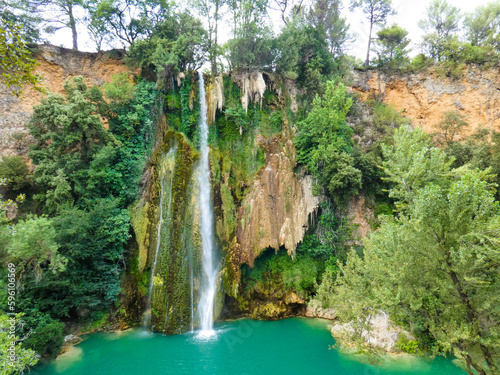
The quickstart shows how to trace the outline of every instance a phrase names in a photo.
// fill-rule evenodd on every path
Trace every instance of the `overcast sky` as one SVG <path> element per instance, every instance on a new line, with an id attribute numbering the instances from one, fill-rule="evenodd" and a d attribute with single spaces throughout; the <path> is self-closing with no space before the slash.
<path id="1" fill-rule="evenodd" d="M 432 0 L 393 0 L 392 4 L 397 13 L 396 15 L 390 17 L 388 21 L 388 25 L 395 23 L 404 28 L 409 32 L 408 38 L 412 41 L 411 49 L 413 49 L 412 56 L 420 53 L 418 46 L 422 35 L 422 31 L 418 25 L 418 21 L 425 18 L 426 10 Z M 351 26 L 351 31 L 358 35 L 357 41 L 353 45 L 350 54 L 360 58 L 365 59 L 367 50 L 369 26 L 367 22 L 362 23 L 363 19 L 363 15 L 359 10 L 355 13 L 350 13 L 348 9 L 344 9 L 345 14 Z M 476 7 L 485 5 L 491 2 L 491 0 L 448 0 L 448 3 L 460 9 L 464 14 L 473 11 Z"/>
<path id="2" fill-rule="evenodd" d="M 419 53 L 418 43 L 420 42 L 422 31 L 418 26 L 418 21 L 425 18 L 426 9 L 432 0 L 393 0 L 392 4 L 397 13 L 389 18 L 388 25 L 396 23 L 410 32 L 408 37 L 413 41 L 410 47 L 414 50 L 410 54 L 415 55 Z M 349 11 L 348 6 L 349 0 L 344 0 L 345 6 L 343 10 L 343 14 L 348 20 L 351 26 L 351 32 L 356 34 L 357 38 L 348 53 L 360 58 L 365 59 L 368 39 L 369 24 L 364 21 L 363 15 L 359 9 L 353 13 Z M 448 0 L 448 3 L 457 7 L 464 13 L 472 11 L 479 6 L 488 4 L 492 0 Z M 57 34 L 48 37 L 49 41 L 53 44 L 71 48 L 71 31 L 68 29 L 62 29 Z M 79 46 L 82 51 L 92 51 L 96 49 L 89 40 L 83 25 L 79 25 Z M 221 35 L 222 41 L 226 40 L 231 37 L 228 34 L 225 38 Z M 229 33 L 229 27 L 224 29 Z M 182 4 L 182 1 L 177 1 L 178 4 Z"/>

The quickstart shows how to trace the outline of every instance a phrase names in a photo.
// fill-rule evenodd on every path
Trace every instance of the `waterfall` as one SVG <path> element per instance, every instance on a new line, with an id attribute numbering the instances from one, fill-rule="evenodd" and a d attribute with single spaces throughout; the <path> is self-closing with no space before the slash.
<path id="1" fill-rule="evenodd" d="M 200 117 L 199 121 L 201 157 L 199 169 L 200 207 L 201 214 L 200 221 L 200 227 L 202 242 L 202 276 L 200 286 L 200 297 L 198 303 L 198 310 L 200 326 L 201 331 L 199 336 L 206 337 L 211 337 L 214 333 L 213 328 L 215 297 L 216 297 L 216 283 L 218 271 L 216 263 L 214 233 L 214 215 L 211 200 L 210 171 L 209 160 L 207 109 L 205 95 L 204 79 L 201 71 L 198 71 L 199 81 Z"/>

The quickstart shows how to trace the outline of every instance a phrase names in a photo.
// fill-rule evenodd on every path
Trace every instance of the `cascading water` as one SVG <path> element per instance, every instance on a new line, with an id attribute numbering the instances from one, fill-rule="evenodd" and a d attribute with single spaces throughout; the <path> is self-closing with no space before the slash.
<path id="1" fill-rule="evenodd" d="M 200 287 L 200 295 L 198 303 L 198 310 L 200 326 L 201 331 L 199 336 L 206 337 L 211 337 L 214 333 L 213 328 L 215 297 L 216 297 L 218 268 L 216 263 L 214 233 L 214 215 L 211 200 L 210 171 L 209 160 L 207 111 L 203 73 L 199 71 L 200 120 L 199 121 L 201 158 L 199 168 L 200 208 L 201 213 L 200 222 L 200 227 L 202 242 L 202 275 Z"/>

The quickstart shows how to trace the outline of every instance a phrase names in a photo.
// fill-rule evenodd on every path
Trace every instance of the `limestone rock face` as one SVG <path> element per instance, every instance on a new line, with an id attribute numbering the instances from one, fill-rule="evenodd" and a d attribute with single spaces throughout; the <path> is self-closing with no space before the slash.
<path id="1" fill-rule="evenodd" d="M 70 334 L 64 337 L 64 344 L 67 345 L 76 345 L 83 341 L 82 340 L 81 337 L 78 336 L 73 334 Z"/>
<path id="2" fill-rule="evenodd" d="M 354 245 L 362 245 L 362 239 L 368 235 L 372 230 L 369 221 L 375 219 L 374 212 L 371 208 L 368 207 L 368 202 L 364 196 L 353 196 L 349 201 L 348 205 L 347 216 L 348 221 L 356 226 L 353 235 L 354 241 Z"/>
<path id="3" fill-rule="evenodd" d="M 36 72 L 42 77 L 42 86 L 51 92 L 62 93 L 64 81 L 69 77 L 81 75 L 85 77 L 88 84 L 101 86 L 106 82 L 110 82 L 114 74 L 129 71 L 123 63 L 124 51 L 116 50 L 111 52 L 93 53 L 80 52 L 50 45 L 39 45 L 35 57 L 39 64 L 36 68 Z M 12 95 L 12 91 L 0 83 L 0 155 L 26 155 L 29 142 L 29 138 L 25 127 L 33 111 L 33 106 L 40 103 L 41 99 L 44 95 L 28 87 L 23 90 L 23 95 L 18 98 Z"/>
<path id="4" fill-rule="evenodd" d="M 206 92 L 207 114 L 207 118 L 208 124 L 212 124 L 215 122 L 216 110 L 222 111 L 225 103 L 224 92 L 224 86 L 223 77 L 221 73 L 220 75 L 214 78 L 212 82 L 209 82 Z"/>
<path id="5" fill-rule="evenodd" d="M 240 87 L 241 91 L 241 100 L 242 106 L 247 112 L 249 102 L 262 104 L 262 100 L 266 89 L 266 84 L 262 72 L 252 71 L 246 71 L 244 72 L 236 72 L 232 74 L 232 80 Z"/>
<path id="6" fill-rule="evenodd" d="M 443 120 L 443 113 L 449 111 L 456 111 L 467 116 L 469 127 L 463 130 L 463 137 L 472 134 L 481 124 L 492 130 L 500 131 L 500 76 L 497 69 L 482 71 L 476 68 L 468 67 L 461 78 L 452 78 L 442 77 L 432 70 L 420 73 L 397 76 L 385 76 L 372 71 L 366 72 L 354 72 L 354 90 L 360 93 L 364 97 L 370 94 L 379 98 L 399 111 L 403 111 L 404 115 L 414 120 L 414 124 L 421 127 L 427 133 L 436 131 L 436 125 Z"/>
<path id="7" fill-rule="evenodd" d="M 323 308 L 318 300 L 314 299 L 311 299 L 307 305 L 306 307 L 305 316 L 307 317 L 316 318 L 320 318 L 332 320 L 336 319 L 337 315 L 334 309 L 330 308 Z"/>
<path id="8" fill-rule="evenodd" d="M 400 334 L 405 334 L 408 338 L 412 338 L 412 335 L 400 327 L 397 326 L 392 323 L 388 314 L 383 311 L 379 311 L 374 317 L 370 317 L 369 324 L 371 327 L 370 331 L 363 331 L 361 335 L 367 346 L 375 347 L 383 349 L 389 352 L 395 351 L 395 346 Z M 334 337 L 342 339 L 353 332 L 353 328 L 351 323 L 347 323 L 345 324 L 336 324 L 331 328 L 331 332 Z"/>
<path id="9" fill-rule="evenodd" d="M 297 245 L 301 241 L 308 227 L 310 215 L 315 213 L 320 202 L 319 198 L 312 193 L 312 176 L 307 176 L 299 179 L 293 170 L 296 165 L 296 152 L 290 137 L 279 136 L 268 140 L 258 136 L 257 140 L 266 151 L 266 164 L 264 169 L 259 172 L 250 191 L 243 200 L 239 213 L 237 236 L 243 258 L 241 263 L 246 263 L 253 267 L 254 261 L 262 251 L 269 247 L 276 249 L 284 245 L 289 254 L 294 256 Z"/>

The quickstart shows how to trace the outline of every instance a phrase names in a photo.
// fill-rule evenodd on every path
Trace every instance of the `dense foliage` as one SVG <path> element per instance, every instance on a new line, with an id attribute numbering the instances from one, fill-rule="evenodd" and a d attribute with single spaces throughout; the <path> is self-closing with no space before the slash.
<path id="1" fill-rule="evenodd" d="M 316 96 L 313 102 L 313 107 L 306 118 L 299 125 L 299 131 L 296 141 L 298 152 L 298 161 L 304 163 L 316 180 L 318 187 L 324 187 L 332 198 L 339 203 L 351 194 L 356 193 L 361 186 L 361 173 L 354 165 L 354 159 L 352 155 L 353 143 L 351 139 L 352 129 L 346 125 L 346 116 L 352 104 L 352 99 L 347 94 L 345 86 L 341 83 L 336 86 L 333 81 L 328 81 L 324 97 Z"/>
<path id="2" fill-rule="evenodd" d="M 383 165 L 389 180 L 395 184 L 389 195 L 397 199 L 398 216 L 385 216 L 380 228 L 365 241 L 363 257 L 351 253 L 335 286 L 336 300 L 332 302 L 342 318 L 359 325 L 358 334 L 365 328 L 366 318 L 380 309 L 389 312 L 394 320 L 410 328 L 419 340 L 419 346 L 437 352 L 452 353 L 465 361 L 470 374 L 473 367 L 478 373 L 495 372 L 500 343 L 496 322 L 499 318 L 498 301 L 498 267 L 500 239 L 500 213 L 498 204 L 495 200 L 488 170 L 483 171 L 465 166 L 454 170 L 443 152 L 431 145 L 430 140 L 422 131 L 403 127 L 395 133 L 395 145 L 384 147 L 385 161 Z"/>
<path id="3" fill-rule="evenodd" d="M 23 347 L 30 348 L 43 355 L 58 355 L 64 334 L 64 321 L 77 319 L 86 323 L 100 319 L 116 301 L 121 290 L 120 277 L 130 245 L 130 219 L 127 207 L 137 197 L 140 179 L 157 121 L 153 116 L 160 96 L 152 84 L 142 81 L 134 85 L 127 76 L 115 77 L 114 82 L 105 86 L 108 102 L 97 87 L 88 88 L 80 76 L 65 82 L 65 96 L 51 94 L 36 108 L 29 128 L 35 141 L 29 154 L 36 167 L 32 178 L 22 158 L 5 157 L 0 164 L 0 170 L 8 178 L 7 193 L 13 196 L 20 192 L 27 192 L 29 201 L 38 203 L 34 209 L 43 215 L 29 215 L 8 226 L 3 224 L 0 231 L 0 253 L 3 260 L 15 263 L 18 288 L 23 291 L 16 308 L 23 310 Z M 2 305 L 7 303 L 6 289 L 2 288 L 0 298 Z"/>
<path id="4" fill-rule="evenodd" d="M 22 32 L 22 26 L 14 21 L 0 17 L 0 82 L 11 88 L 17 97 L 22 93 L 22 87 L 27 84 L 34 86 L 38 90 L 42 91 L 40 85 L 40 77 L 34 72 L 37 62 L 32 57 L 25 38 Z"/>
<path id="5" fill-rule="evenodd" d="M 410 60 L 410 33 L 396 24 L 388 26 L 385 21 L 394 13 L 391 0 L 352 0 L 350 10 L 359 8 L 370 27 L 366 60 L 362 64 L 345 55 L 352 37 L 342 12 L 342 1 L 246 0 L 195 0 L 183 7 L 169 1 L 103 0 L 21 0 L 8 4 L 0 0 L 0 80 L 18 96 L 27 83 L 41 90 L 28 43 L 40 40 L 40 31 L 52 32 L 60 26 L 72 30 L 72 48 L 78 49 L 78 24 L 87 27 L 98 50 L 108 47 L 126 47 L 126 62 L 136 73 L 119 74 L 101 87 L 90 87 L 81 76 L 64 82 L 64 95 L 49 93 L 34 110 L 29 126 L 31 146 L 27 157 L 5 155 L 0 162 L 0 307 L 6 312 L 9 300 L 5 284 L 11 263 L 16 265 L 17 289 L 21 291 L 15 344 L 18 355 L 14 368 L 6 369 L 5 359 L 0 360 L 0 373 L 18 373 L 36 363 L 38 356 L 57 356 L 65 335 L 76 328 L 98 327 L 113 319 L 113 314 L 127 314 L 119 297 L 137 267 L 136 244 L 130 216 L 145 180 L 154 180 L 156 158 L 164 145 L 157 137 L 176 132 L 190 151 L 198 147 L 200 106 L 196 70 L 210 64 L 211 77 L 204 71 L 209 106 L 218 106 L 209 119 L 210 164 L 218 244 L 227 256 L 221 276 L 244 311 L 250 300 L 281 302 L 288 295 L 308 303 L 312 298 L 337 311 L 341 320 L 353 324 L 353 341 L 358 342 L 369 318 L 384 310 L 414 337 L 400 336 L 396 348 L 409 353 L 453 354 L 462 361 L 470 374 L 497 373 L 500 350 L 499 314 L 500 212 L 497 187 L 500 182 L 500 134 L 481 128 L 466 138 L 467 118 L 456 112 L 446 113 L 432 136 L 410 127 L 410 120 L 384 103 L 375 93 L 364 102 L 347 87 L 351 69 L 378 69 L 387 74 L 419 71 L 433 66 L 440 75 L 459 77 L 468 63 L 484 68 L 498 65 L 500 53 L 500 4 L 498 0 L 464 15 L 445 0 L 432 0 L 420 25 L 424 32 L 419 55 Z M 245 226 L 246 199 L 273 146 L 293 164 L 297 176 L 312 175 L 314 190 L 321 202 L 295 252 L 267 248 L 251 267 L 239 266 L 238 230 Z M 348 219 L 359 195 L 373 214 L 368 226 L 375 231 L 361 242 L 358 228 Z M 241 95 L 250 88 L 236 83 L 241 76 L 263 70 L 266 89 L 262 98 L 255 94 L 243 108 Z M 0 314 L 0 350 L 7 348 L 8 316 Z M 221 44 L 219 28 L 224 21 L 231 29 L 230 39 Z M 214 100 L 219 82 L 223 82 L 223 110 Z M 138 281 L 141 297 L 148 282 L 147 270 Z M 280 26 L 273 25 L 272 12 L 280 12 Z M 153 188 L 143 193 L 153 200 L 158 198 Z"/>

